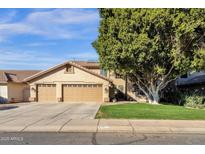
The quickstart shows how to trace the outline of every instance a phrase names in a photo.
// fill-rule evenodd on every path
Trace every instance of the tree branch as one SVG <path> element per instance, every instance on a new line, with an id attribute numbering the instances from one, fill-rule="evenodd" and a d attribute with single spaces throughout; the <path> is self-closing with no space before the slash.
<path id="1" fill-rule="evenodd" d="M 144 82 L 143 84 L 143 81 L 139 78 L 141 77 L 138 77 L 135 73 L 134 75 L 137 79 L 149 92 L 150 93 L 152 93 L 147 85 L 146 86 Z"/>
<path id="2" fill-rule="evenodd" d="M 165 82 L 165 81 L 172 71 L 174 67 L 173 64 L 172 66 L 168 72 L 163 78 L 161 83 L 156 87 L 159 89 L 160 89 L 160 88 Z"/>
<path id="3" fill-rule="evenodd" d="M 177 79 L 177 76 L 176 78 L 168 80 L 168 81 L 164 83 L 165 84 L 158 88 L 161 90 L 165 88 L 169 83 Z"/>
<path id="4" fill-rule="evenodd" d="M 148 99 L 150 99 L 150 95 L 139 85 L 141 84 L 137 84 L 138 88 L 145 94 Z"/>

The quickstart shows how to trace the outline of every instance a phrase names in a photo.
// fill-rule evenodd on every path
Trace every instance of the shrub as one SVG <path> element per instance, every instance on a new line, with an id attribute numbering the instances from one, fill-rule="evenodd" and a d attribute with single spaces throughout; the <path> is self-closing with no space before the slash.
<path id="1" fill-rule="evenodd" d="M 205 94 L 200 91 L 187 89 L 174 89 L 172 86 L 172 88 L 165 90 L 163 94 L 163 101 L 177 105 L 180 105 L 188 107 L 197 108 L 205 108 Z"/>
<path id="2" fill-rule="evenodd" d="M 183 99 L 184 105 L 184 106 L 188 107 L 199 108 L 205 108 L 205 97 L 202 95 L 197 94 L 193 94 L 191 95 L 185 95 Z"/>

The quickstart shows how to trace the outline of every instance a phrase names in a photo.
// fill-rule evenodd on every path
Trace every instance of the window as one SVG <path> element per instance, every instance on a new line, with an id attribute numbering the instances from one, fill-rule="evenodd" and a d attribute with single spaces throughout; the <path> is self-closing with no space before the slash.
<path id="1" fill-rule="evenodd" d="M 127 85 L 127 90 L 130 92 L 134 92 L 134 88 L 132 83 L 128 82 Z"/>
<path id="2" fill-rule="evenodd" d="M 107 77 L 107 71 L 102 69 L 100 71 L 100 75 Z"/>
<path id="3" fill-rule="evenodd" d="M 73 66 L 69 65 L 66 65 L 66 68 L 65 73 L 74 73 L 74 69 Z"/>
<path id="4" fill-rule="evenodd" d="M 115 74 L 115 78 L 118 79 L 123 77 L 119 74 L 117 73 L 116 73 Z"/>

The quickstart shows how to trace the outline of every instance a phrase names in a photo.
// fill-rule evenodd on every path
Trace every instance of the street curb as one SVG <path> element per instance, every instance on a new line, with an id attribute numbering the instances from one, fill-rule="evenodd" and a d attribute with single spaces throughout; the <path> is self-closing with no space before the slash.
<path id="1" fill-rule="evenodd" d="M 29 124 L 24 123 L 15 125 L 7 124 L 0 125 L 0 132 L 59 132 L 72 133 L 76 132 L 77 133 L 81 132 L 96 133 L 140 133 L 138 134 L 145 133 L 178 133 L 182 134 L 186 133 L 193 134 L 205 134 L 205 121 L 188 121 L 182 120 L 178 121 L 172 120 L 144 120 L 112 119 L 89 119 L 85 120 L 81 119 L 72 119 L 68 122 L 63 124 L 51 124 L 47 125 L 46 123 L 41 125 L 39 125 L 35 123 Z"/>
<path id="2" fill-rule="evenodd" d="M 82 128 L 74 126 L 69 127 L 69 129 L 61 130 L 59 131 L 57 126 L 49 129 L 45 127 L 39 127 L 31 128 L 23 130 L 21 128 L 23 127 L 17 127 L 19 126 L 15 127 L 14 127 L 6 129 L 1 129 L 0 127 L 0 132 L 20 132 L 24 133 L 31 132 L 46 132 L 65 133 L 105 133 L 140 133 L 138 134 L 147 133 L 160 134 L 165 133 L 169 134 L 173 133 L 180 134 L 205 134 L 205 128 L 183 128 L 157 127 L 139 127 L 134 129 L 134 132 L 133 131 L 131 127 L 123 126 L 108 127 L 110 126 L 104 127 L 100 127 L 102 126 L 96 127 L 98 129 L 91 128 L 91 129 L 80 127 Z M 55 129 L 56 128 L 58 129 Z"/>

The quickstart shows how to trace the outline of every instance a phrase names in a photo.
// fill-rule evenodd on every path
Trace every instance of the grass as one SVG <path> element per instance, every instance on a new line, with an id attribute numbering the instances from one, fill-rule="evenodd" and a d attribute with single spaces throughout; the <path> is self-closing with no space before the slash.
<path id="1" fill-rule="evenodd" d="M 96 116 L 96 118 L 113 119 L 163 119 L 182 120 L 205 120 L 205 110 L 199 109 L 192 109 L 186 108 L 182 106 L 170 105 L 155 105 L 138 103 L 132 104 L 126 103 L 128 104 L 108 105 L 102 105 L 99 110 Z"/>

